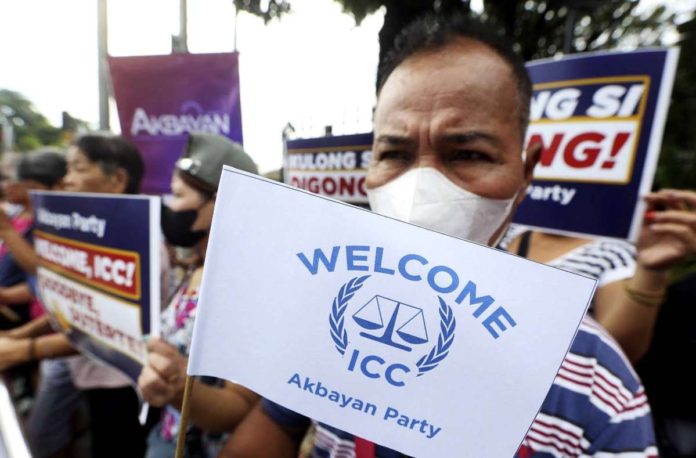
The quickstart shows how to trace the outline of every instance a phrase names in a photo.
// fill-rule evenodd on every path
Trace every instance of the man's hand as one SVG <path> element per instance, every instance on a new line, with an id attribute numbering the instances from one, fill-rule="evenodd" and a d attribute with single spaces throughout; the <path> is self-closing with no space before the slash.
<path id="1" fill-rule="evenodd" d="M 0 370 L 4 370 L 11 367 L 30 361 L 31 357 L 31 347 L 32 343 L 31 339 L 15 339 L 3 336 L 4 337 L 0 337 Z"/>
<path id="2" fill-rule="evenodd" d="M 179 353 L 176 348 L 160 339 L 154 338 L 148 342 L 148 363 L 143 369 L 138 380 L 138 385 L 145 401 L 156 407 L 161 407 L 170 404 L 178 408 L 182 403 L 186 375 L 187 359 Z"/>
<path id="3" fill-rule="evenodd" d="M 665 270 L 686 259 L 690 256 L 696 255 L 696 191 L 662 190 L 644 197 L 649 207 L 637 246 L 638 252 L 638 264 L 646 269 L 655 270 Z"/>

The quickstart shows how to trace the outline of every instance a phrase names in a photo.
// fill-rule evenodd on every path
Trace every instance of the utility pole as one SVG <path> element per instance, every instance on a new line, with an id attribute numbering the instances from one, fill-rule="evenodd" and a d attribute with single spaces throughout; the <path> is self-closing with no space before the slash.
<path id="1" fill-rule="evenodd" d="M 98 67 L 99 89 L 99 128 L 106 131 L 110 130 L 109 109 L 109 74 L 107 58 L 108 56 L 108 31 L 107 8 L 107 0 L 98 0 Z"/>
<path id="2" fill-rule="evenodd" d="M 178 35 L 172 37 L 172 53 L 187 53 L 188 51 L 187 17 L 187 0 L 179 0 L 179 31 Z"/>

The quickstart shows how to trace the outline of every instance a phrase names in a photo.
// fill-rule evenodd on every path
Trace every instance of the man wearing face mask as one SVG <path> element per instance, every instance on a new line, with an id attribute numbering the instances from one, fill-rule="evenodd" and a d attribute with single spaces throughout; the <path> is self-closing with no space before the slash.
<path id="1" fill-rule="evenodd" d="M 366 182 L 372 211 L 481 244 L 493 245 L 501 236 L 524 195 L 540 153 L 539 147 L 523 152 L 532 85 L 520 58 L 491 31 L 460 16 L 438 17 L 431 15 L 413 23 L 400 33 L 383 67 L 374 119 L 373 157 Z M 516 456 L 617 456 L 629 450 L 634 457 L 657 456 L 649 409 L 641 385 L 615 343 L 595 322 L 585 319 L 557 377 Z M 222 456 L 239 457 L 297 457 L 297 450 L 311 420 L 265 399 L 237 428 Z M 312 456 L 399 457 L 398 452 L 373 444 L 325 424 L 317 423 Z M 464 412 L 462 416 L 476 422 L 476 412 Z M 460 456 L 457 450 L 451 450 L 451 456 Z"/>

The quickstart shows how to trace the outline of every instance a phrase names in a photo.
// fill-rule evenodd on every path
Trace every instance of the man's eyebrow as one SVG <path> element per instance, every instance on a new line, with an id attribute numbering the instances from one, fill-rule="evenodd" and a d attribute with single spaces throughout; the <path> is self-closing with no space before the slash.
<path id="1" fill-rule="evenodd" d="M 396 146 L 413 146 L 417 144 L 415 140 L 405 137 L 394 135 L 379 135 L 376 140 L 377 143 L 385 143 Z"/>
<path id="2" fill-rule="evenodd" d="M 482 141 L 490 143 L 496 146 L 501 146 L 501 140 L 497 137 L 493 135 L 483 132 L 477 131 L 472 131 L 473 132 L 453 133 L 444 135 L 443 138 L 446 142 L 451 143 L 467 143 L 475 141 Z"/>

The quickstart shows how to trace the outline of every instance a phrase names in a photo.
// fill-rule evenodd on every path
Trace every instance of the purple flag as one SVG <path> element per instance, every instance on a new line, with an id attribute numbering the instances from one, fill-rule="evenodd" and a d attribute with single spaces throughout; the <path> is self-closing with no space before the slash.
<path id="1" fill-rule="evenodd" d="M 176 160 L 181 154 L 188 132 L 207 132 L 225 136 L 242 144 L 242 130 L 238 62 L 238 53 L 217 53 L 213 54 L 180 54 L 156 56 L 110 57 L 109 62 L 114 91 L 119 113 L 122 135 L 134 143 L 142 152 L 146 167 L 142 190 L 148 193 L 165 193 L 170 191 L 170 179 Z"/>

